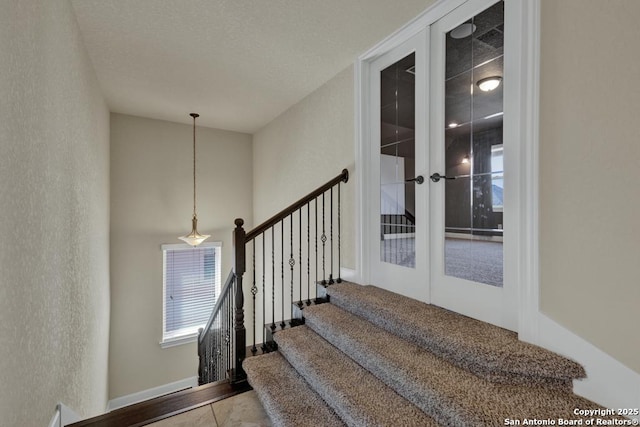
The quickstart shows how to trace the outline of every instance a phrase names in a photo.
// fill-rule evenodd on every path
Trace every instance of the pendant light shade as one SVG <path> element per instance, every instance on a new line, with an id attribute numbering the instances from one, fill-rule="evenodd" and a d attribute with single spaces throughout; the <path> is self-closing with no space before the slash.
<path id="1" fill-rule="evenodd" d="M 191 246 L 196 247 L 208 238 L 211 235 L 202 235 L 197 230 L 196 198 L 196 123 L 196 119 L 200 115 L 192 112 L 190 115 L 193 119 L 193 207 L 192 228 L 191 232 L 187 235 L 180 237 L 179 238 Z"/>

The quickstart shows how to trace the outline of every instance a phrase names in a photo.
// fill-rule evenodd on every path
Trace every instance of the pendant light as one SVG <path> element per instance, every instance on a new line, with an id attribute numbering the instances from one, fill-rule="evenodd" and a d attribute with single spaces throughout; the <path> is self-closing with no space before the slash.
<path id="1" fill-rule="evenodd" d="M 190 115 L 193 119 L 193 206 L 192 231 L 188 235 L 180 237 L 181 240 L 194 247 L 196 247 L 209 237 L 211 235 L 201 235 L 197 230 L 196 200 L 196 123 L 196 119 L 200 115 L 192 112 Z"/>

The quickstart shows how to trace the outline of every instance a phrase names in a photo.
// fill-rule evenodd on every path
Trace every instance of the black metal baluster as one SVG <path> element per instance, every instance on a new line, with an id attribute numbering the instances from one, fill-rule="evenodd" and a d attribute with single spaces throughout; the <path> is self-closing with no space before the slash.
<path id="1" fill-rule="evenodd" d="M 337 211 L 338 217 L 338 277 L 337 282 L 340 283 L 342 282 L 341 275 L 341 195 L 340 190 L 341 184 L 339 181 L 338 186 L 338 213 Z"/>
<path id="2" fill-rule="evenodd" d="M 294 288 L 294 271 L 295 261 L 293 253 L 293 213 L 291 213 L 289 217 L 290 219 L 290 259 L 289 257 L 290 273 L 290 322 L 293 320 L 293 310 Z"/>
<path id="3" fill-rule="evenodd" d="M 236 291 L 237 282 L 234 280 L 230 289 L 230 294 L 226 301 L 227 322 L 227 326 L 223 336 L 222 342 L 226 348 L 226 366 L 224 366 L 225 372 L 222 373 L 223 378 L 231 378 L 231 373 L 234 367 L 235 353 L 235 345 L 234 347 L 235 337 L 234 331 L 235 323 L 235 313 L 233 296 L 235 295 Z M 220 324 L 224 324 L 224 320 L 221 320 Z"/>
<path id="4" fill-rule="evenodd" d="M 235 350 L 233 340 L 234 335 L 233 332 L 235 321 L 235 316 L 232 299 L 231 299 L 236 292 L 237 282 L 234 280 L 232 288 L 233 293 L 227 299 L 227 306 L 226 310 L 228 314 L 228 324 L 226 330 L 224 331 L 223 342 L 227 349 L 226 372 L 223 373 L 225 378 L 230 376 L 230 372 L 233 368 L 233 362 L 235 358 Z"/>
<path id="5" fill-rule="evenodd" d="M 222 379 L 226 378 L 228 370 L 230 369 L 230 343 L 227 342 L 227 336 L 233 323 L 229 297 L 230 296 L 225 294 L 221 310 L 217 319 L 212 323 L 212 328 L 216 328 L 220 331 L 216 338 L 217 342 L 216 345 L 220 347 L 222 359 L 217 365 L 217 369 L 216 380 Z"/>
<path id="6" fill-rule="evenodd" d="M 234 302 L 232 299 L 236 292 L 237 285 L 237 281 L 234 280 L 232 288 L 233 293 L 229 297 L 227 300 L 228 325 L 223 337 L 223 341 L 227 349 L 227 356 L 226 367 L 227 371 L 224 373 L 225 377 L 231 377 L 231 371 L 234 367 L 235 353 L 235 336 L 234 332 L 235 318 Z"/>
<path id="7" fill-rule="evenodd" d="M 210 350 L 209 355 L 207 360 L 208 366 L 208 377 L 207 382 L 215 381 L 217 377 L 218 370 L 216 354 L 217 344 L 216 340 L 218 339 L 218 332 L 215 328 L 216 322 L 214 321 L 211 326 L 209 330 L 208 345 L 210 346 Z"/>
<path id="8" fill-rule="evenodd" d="M 203 374 L 203 369 L 202 350 L 203 352 L 202 344 L 201 340 L 203 332 L 203 328 L 199 328 L 198 335 L 197 345 L 198 357 L 198 382 L 200 386 L 202 384 Z"/>
<path id="9" fill-rule="evenodd" d="M 307 301 L 307 305 L 311 305 L 310 296 L 310 201 L 307 205 L 307 278 L 308 286 Z"/>
<path id="10" fill-rule="evenodd" d="M 209 331 L 208 331 L 205 343 L 205 350 L 204 354 L 205 360 L 205 365 L 204 382 L 207 383 L 211 381 L 210 378 L 210 370 L 212 369 L 211 360 L 210 334 Z"/>
<path id="11" fill-rule="evenodd" d="M 403 224 L 402 226 L 402 221 L 403 217 L 401 213 L 399 216 L 399 223 L 400 223 L 399 227 L 400 245 L 400 249 L 399 253 L 400 257 L 399 261 L 399 265 L 403 265 L 405 256 L 406 246 L 405 233 L 404 235 L 405 230 Z"/>
<path id="12" fill-rule="evenodd" d="M 230 299 L 238 293 L 238 281 L 237 276 L 233 283 L 232 289 L 233 293 L 229 297 L 229 308 L 227 309 L 229 313 L 229 328 L 224 338 L 227 345 L 229 349 L 228 354 L 227 365 L 230 371 L 235 367 L 233 362 L 236 358 L 235 332 L 236 316 L 236 311 L 234 307 L 235 302 Z"/>
<path id="13" fill-rule="evenodd" d="M 253 281 L 251 289 L 252 297 L 252 320 L 253 340 L 253 344 L 251 350 L 252 354 L 255 355 L 257 351 L 256 344 L 256 324 L 255 320 L 256 312 L 256 295 L 258 291 L 256 284 L 256 275 L 255 252 L 255 238 L 252 241 L 252 263 L 253 277 Z"/>
<path id="14" fill-rule="evenodd" d="M 232 293 L 225 300 L 224 313 L 221 313 L 220 318 L 218 322 L 218 326 L 221 330 L 220 337 L 217 344 L 222 350 L 223 360 L 221 364 L 221 371 L 218 376 L 218 378 L 223 379 L 230 378 L 234 363 L 233 364 L 234 350 L 232 345 L 231 337 L 234 336 L 234 324 L 235 320 L 233 295 L 236 293 Z"/>
<path id="15" fill-rule="evenodd" d="M 208 349 L 207 350 L 207 382 L 211 382 L 214 377 L 216 367 L 215 365 L 215 361 L 213 357 L 213 353 L 215 344 L 215 330 L 209 329 L 209 336 L 207 344 Z"/>
<path id="16" fill-rule="evenodd" d="M 211 381 L 215 381 L 219 378 L 221 369 L 220 368 L 220 357 L 222 350 L 221 343 L 222 331 L 220 327 L 216 328 L 216 322 L 214 321 L 213 325 L 211 326 L 215 328 L 215 333 L 213 342 L 212 361 L 212 365 L 214 368 L 212 371 L 212 376 Z"/>
<path id="17" fill-rule="evenodd" d="M 215 343 L 217 350 L 216 355 L 217 359 L 217 365 L 216 374 L 214 380 L 218 381 L 224 378 L 226 371 L 225 367 L 226 367 L 227 362 L 225 359 L 227 355 L 227 350 L 228 345 L 227 340 L 227 333 L 222 316 L 221 315 L 220 321 L 213 323 L 218 325 L 218 333 L 217 342 Z M 229 310 L 228 305 L 228 299 L 225 299 L 226 303 L 226 309 Z"/>
<path id="18" fill-rule="evenodd" d="M 266 334 L 265 330 L 266 320 L 266 289 L 265 272 L 266 268 L 265 261 L 265 232 L 261 233 L 262 239 L 262 287 L 263 291 L 262 298 L 263 307 L 262 314 L 262 321 L 260 325 L 262 332 L 262 344 L 261 348 L 263 353 L 267 352 L 266 351 Z"/>
<path id="19" fill-rule="evenodd" d="M 329 285 L 334 283 L 333 275 L 334 271 L 334 256 L 333 233 L 333 187 L 331 187 L 330 192 L 330 266 Z"/>
<path id="20" fill-rule="evenodd" d="M 218 332 L 216 328 L 217 321 L 216 321 L 221 313 L 219 313 L 214 320 L 208 330 L 206 339 L 207 341 L 207 345 L 210 346 L 210 351 L 207 360 L 207 382 L 211 382 L 216 381 L 219 376 L 219 369 L 218 365 L 219 361 L 219 357 L 218 356 L 219 352 L 224 351 L 224 349 L 220 348 L 217 341 L 218 337 Z M 223 304 L 224 306 L 224 299 Z"/>
<path id="21" fill-rule="evenodd" d="M 315 231 L 314 235 L 315 243 L 315 283 L 319 282 L 318 281 L 318 199 L 316 196 L 315 201 Z"/>
<path id="22" fill-rule="evenodd" d="M 381 259 L 384 263 L 386 261 L 386 257 L 384 254 L 384 237 L 386 224 L 385 215 L 381 213 L 380 216 L 380 244 L 381 251 L 380 253 Z"/>
<path id="23" fill-rule="evenodd" d="M 325 192 L 322 195 L 322 234 L 321 238 L 322 246 L 322 278 L 323 276 L 322 284 L 327 284 L 326 276 L 325 261 L 325 247 L 327 238 L 325 232 Z"/>
<path id="24" fill-rule="evenodd" d="M 275 242 L 274 233 L 275 225 L 271 229 L 272 250 L 271 254 L 272 268 L 272 299 L 272 323 L 270 327 L 271 331 L 274 332 L 276 328 L 275 321 Z"/>
<path id="25" fill-rule="evenodd" d="M 299 298 L 298 305 L 301 309 L 303 305 L 302 299 L 303 301 L 302 294 L 302 238 L 302 206 L 299 211 Z"/>
<path id="26" fill-rule="evenodd" d="M 282 314 L 281 320 L 281 324 L 280 322 L 281 329 L 284 329 L 286 325 L 284 319 L 285 294 L 284 285 L 284 218 L 281 222 L 281 316 Z"/>
<path id="27" fill-rule="evenodd" d="M 217 322 L 213 323 L 212 327 L 217 327 L 217 334 L 215 343 L 216 349 L 217 366 L 215 374 L 212 380 L 216 381 L 222 378 L 227 374 L 224 368 L 223 360 L 221 360 L 225 354 L 227 345 L 226 339 L 227 335 L 227 331 L 225 331 L 223 327 L 224 323 L 221 315 L 221 319 Z M 226 299 L 227 310 L 231 312 L 230 304 L 228 299 Z"/>
<path id="28" fill-rule="evenodd" d="M 217 381 L 221 376 L 224 371 L 221 367 L 221 359 L 223 359 L 227 352 L 227 348 L 223 346 L 223 342 L 220 338 L 221 334 L 220 329 L 225 325 L 224 321 L 227 315 L 227 298 L 223 297 L 222 308 L 213 321 L 209 330 L 212 347 L 211 369 L 210 371 L 211 377 L 208 381 Z"/>
<path id="29" fill-rule="evenodd" d="M 223 298 L 221 310 L 217 313 L 215 318 L 210 327 L 209 332 L 212 348 L 210 364 L 210 372 L 211 376 L 209 381 L 217 381 L 222 376 L 221 372 L 227 372 L 219 366 L 227 353 L 227 348 L 223 346 L 223 342 L 220 338 L 222 334 L 219 330 L 225 326 L 225 322 L 227 315 L 227 303 L 228 299 L 225 293 L 219 297 Z"/>
<path id="30" fill-rule="evenodd" d="M 392 241 L 394 244 L 394 261 L 393 263 L 397 265 L 398 263 L 398 244 L 397 235 L 398 231 L 397 220 L 397 215 L 393 215 L 393 230 L 394 236 Z"/>

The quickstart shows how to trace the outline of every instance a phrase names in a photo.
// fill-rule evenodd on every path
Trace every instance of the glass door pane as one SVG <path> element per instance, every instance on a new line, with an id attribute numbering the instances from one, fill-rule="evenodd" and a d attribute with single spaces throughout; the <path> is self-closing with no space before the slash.
<path id="1" fill-rule="evenodd" d="M 380 234 L 381 244 L 380 255 L 381 261 L 415 269 L 415 183 L 406 181 L 415 176 L 415 52 L 380 71 Z"/>
<path id="2" fill-rule="evenodd" d="M 499 287 L 503 287 L 503 199 L 504 177 L 502 169 L 503 159 L 502 117 L 503 113 L 503 77 L 504 5 L 501 1 L 446 33 L 445 112 L 445 162 L 446 176 L 456 178 L 445 182 L 445 237 L 444 254 L 446 275 Z"/>

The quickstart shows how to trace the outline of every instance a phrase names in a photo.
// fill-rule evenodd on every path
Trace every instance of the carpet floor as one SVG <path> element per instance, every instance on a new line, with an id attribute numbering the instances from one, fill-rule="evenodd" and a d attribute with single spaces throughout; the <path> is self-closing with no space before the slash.
<path id="1" fill-rule="evenodd" d="M 444 245 L 445 271 L 446 275 L 499 287 L 503 286 L 503 244 L 499 242 L 447 238 Z M 414 269 L 416 264 L 415 249 L 415 239 L 412 237 L 381 240 L 381 261 Z"/>
<path id="2" fill-rule="evenodd" d="M 492 426 L 505 425 L 506 420 L 555 420 L 581 420 L 573 413 L 575 409 L 603 409 L 598 405 L 571 393 L 572 380 L 585 377 L 585 372 L 580 365 L 554 353 L 519 341 L 514 333 L 374 287 L 343 282 L 326 288 L 331 302 L 307 307 L 303 310 L 305 324 L 278 332 L 273 336 L 279 351 L 246 359 L 243 365 L 254 388 L 275 425 L 288 426 Z"/>

